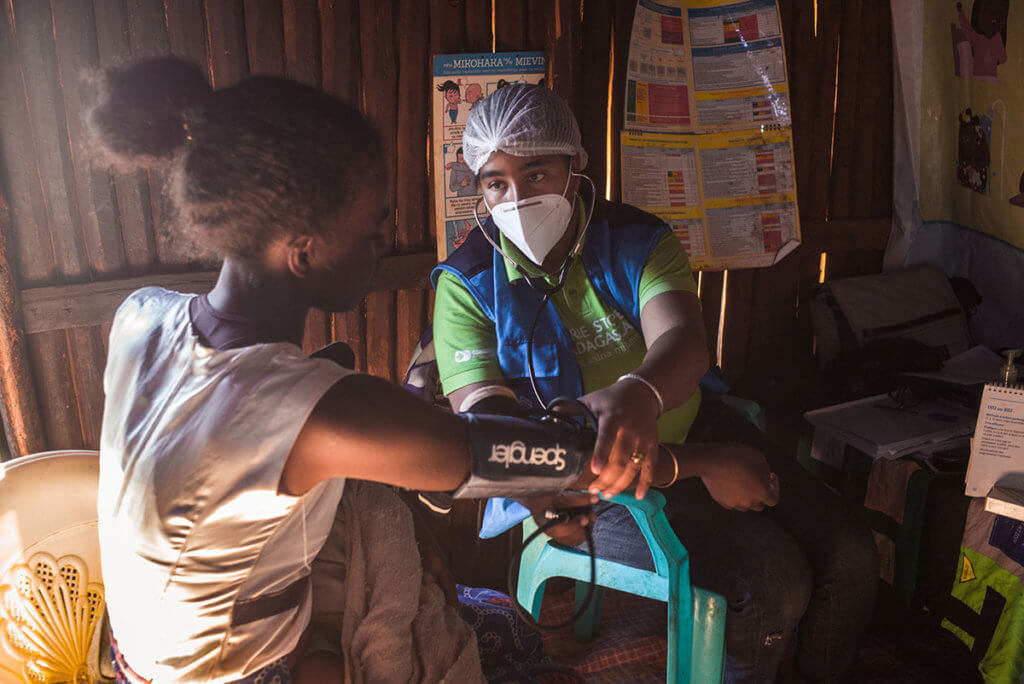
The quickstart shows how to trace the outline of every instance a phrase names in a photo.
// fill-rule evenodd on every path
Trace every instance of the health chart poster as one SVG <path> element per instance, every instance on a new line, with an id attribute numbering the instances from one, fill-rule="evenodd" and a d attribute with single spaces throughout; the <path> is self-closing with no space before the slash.
<path id="1" fill-rule="evenodd" d="M 797 210 L 787 72 L 777 0 L 638 0 L 626 73 L 624 130 L 621 136 L 622 200 L 656 214 L 671 226 L 686 248 L 694 268 L 707 269 L 762 267 L 778 262 L 800 244 L 800 224 Z"/>

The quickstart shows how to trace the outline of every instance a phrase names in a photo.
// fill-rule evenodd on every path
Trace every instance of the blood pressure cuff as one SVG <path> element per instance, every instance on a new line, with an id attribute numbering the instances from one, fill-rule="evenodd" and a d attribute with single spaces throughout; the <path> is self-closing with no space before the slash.
<path id="1" fill-rule="evenodd" d="M 503 415 L 469 413 L 462 416 L 468 424 L 468 439 L 471 461 L 470 477 L 453 493 L 454 498 L 475 498 L 529 496 L 558 493 L 573 486 L 589 460 L 594 440 L 593 431 L 579 427 L 571 421 L 559 421 Z"/>

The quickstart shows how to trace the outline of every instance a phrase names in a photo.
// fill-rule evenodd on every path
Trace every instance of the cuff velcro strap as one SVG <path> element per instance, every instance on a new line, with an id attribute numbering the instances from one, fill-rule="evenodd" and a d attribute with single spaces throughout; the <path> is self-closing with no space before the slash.
<path id="1" fill-rule="evenodd" d="M 528 496 L 558 493 L 571 487 L 577 480 L 589 458 L 594 434 L 567 421 L 542 420 L 502 415 L 466 414 L 471 463 L 469 478 L 452 494 L 456 498 L 475 498 Z"/>

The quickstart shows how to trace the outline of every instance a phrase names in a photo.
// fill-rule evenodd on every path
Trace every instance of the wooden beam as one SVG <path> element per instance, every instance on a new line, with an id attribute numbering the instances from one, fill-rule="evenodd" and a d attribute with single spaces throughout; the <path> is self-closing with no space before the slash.
<path id="1" fill-rule="evenodd" d="M 11 235 L 10 217 L 2 192 L 0 192 L 0 370 L 0 408 L 11 456 L 21 456 L 43 450 L 45 446 L 45 434 L 28 360 L 15 283 L 7 256 L 5 236 Z"/>
<path id="2" fill-rule="evenodd" d="M 360 41 L 360 61 L 362 89 L 361 102 L 363 113 L 380 131 L 397 131 L 399 94 L 398 89 L 399 71 L 397 43 L 398 29 L 395 22 L 395 9 L 390 2 L 380 2 L 376 0 L 359 0 L 359 26 L 362 35 L 373 39 Z M 367 373 L 390 380 L 396 380 L 395 344 L 397 336 L 396 297 L 394 291 L 370 292 L 366 299 L 366 353 Z M 382 135 L 381 140 L 381 158 L 387 171 L 388 178 L 395 179 L 398 171 L 397 160 L 398 138 L 394 135 Z M 391 253 L 397 246 L 397 198 L 395 188 L 389 185 L 387 198 L 393 229 L 385 231 L 387 247 L 384 253 Z M 418 96 L 410 92 L 409 97 Z M 461 16 L 461 4 L 458 9 Z"/>
<path id="3" fill-rule="evenodd" d="M 26 332 L 34 333 L 98 325 L 111 320 L 116 310 L 127 296 L 137 289 L 149 286 L 157 286 L 185 293 L 200 293 L 208 291 L 216 281 L 217 271 L 157 276 L 151 276 L 67 286 L 43 287 L 26 290 L 22 293 L 23 312 Z"/>
<path id="4" fill-rule="evenodd" d="M 285 38 L 284 13 L 281 2 L 246 2 L 244 6 L 245 32 L 251 74 L 270 74 L 279 76 L 285 74 Z"/>
<path id="5" fill-rule="evenodd" d="M 608 111 L 612 104 L 608 97 L 608 84 L 611 74 L 612 0 L 587 0 L 581 30 L 583 34 L 582 63 L 587 66 L 579 72 L 579 91 L 586 94 L 587 101 L 575 110 L 581 131 L 583 146 L 589 157 L 589 162 L 584 172 L 590 177 L 596 188 L 599 197 L 605 197 L 606 187 L 608 143 Z M 618 139 L 613 143 L 618 148 Z"/>
<path id="6" fill-rule="evenodd" d="M 492 0 L 465 0 L 464 7 L 465 42 L 462 49 L 467 52 L 492 52 Z M 429 13 L 429 5 L 421 0 L 415 0 L 414 4 L 419 5 L 421 10 L 426 10 L 425 15 Z M 427 24 L 411 24 L 399 22 L 399 26 L 424 26 Z M 413 40 L 418 43 L 422 38 L 417 35 Z M 429 33 L 425 42 L 429 45 Z M 401 41 L 398 47 L 401 51 Z M 400 6 L 404 3 L 400 2 Z"/>
<path id="7" fill-rule="evenodd" d="M 845 250 L 885 250 L 892 225 L 891 216 L 882 218 L 821 220 L 801 221 L 802 241 L 801 249 L 822 252 Z"/>
<path id="8" fill-rule="evenodd" d="M 398 97 L 397 106 L 397 174 L 395 180 L 397 221 L 396 240 L 400 252 L 414 252 L 432 249 L 437 240 L 432 239 L 429 227 L 432 223 L 428 211 L 431 186 L 428 182 L 429 156 L 423 152 L 429 145 L 430 117 L 430 98 L 424 85 L 431 82 L 431 60 L 428 30 L 406 32 L 396 43 L 398 66 L 398 93 L 421 93 L 421 96 Z M 427 324 L 427 296 L 422 289 L 397 291 L 396 296 L 396 327 L 395 364 L 396 380 L 401 378 Z M 476 0 L 465 5 L 467 36 L 472 35 L 476 45 L 486 52 L 491 46 L 491 5 L 489 0 Z M 429 27 L 429 4 L 419 0 L 399 0 L 396 6 L 398 26 Z"/>
<path id="9" fill-rule="evenodd" d="M 360 99 L 361 89 L 360 47 L 358 0 L 333 0 L 320 3 L 320 11 L 322 86 L 325 91 L 356 107 Z M 331 339 L 344 341 L 352 347 L 356 357 L 356 369 L 363 372 L 366 367 L 366 335 L 365 302 L 360 302 L 352 311 L 332 314 L 331 319 Z"/>
<path id="10" fill-rule="evenodd" d="M 105 324 L 110 321 L 123 300 L 135 290 L 149 286 L 157 286 L 185 293 L 203 293 L 212 289 L 217 277 L 217 271 L 158 275 L 66 286 L 32 288 L 21 293 L 25 332 L 34 333 Z M 426 252 L 381 258 L 371 286 L 371 292 L 405 289 L 424 289 L 428 287 L 428 276 L 436 261 L 436 254 Z M 0 259 L 0 279 L 7 272 L 4 262 Z M 0 317 L 4 314 L 3 301 L 0 301 Z M 3 282 L 0 280 L 0 298 L 3 294 Z M 0 322 L 7 323 L 7 318 L 0 318 Z"/>
<path id="11" fill-rule="evenodd" d="M 515 51 L 523 49 L 526 39 L 526 2 L 510 2 L 506 1 L 494 2 L 494 44 L 497 52 Z"/>
<path id="12" fill-rule="evenodd" d="M 719 364 L 720 360 L 717 355 L 717 346 L 723 287 L 723 271 L 705 271 L 700 275 L 701 283 L 700 299 L 709 356 L 713 364 Z"/>
<path id="13" fill-rule="evenodd" d="M 626 72 L 635 8 L 635 3 L 624 2 L 620 1 L 612 3 L 611 72 L 612 76 L 610 133 L 612 140 L 607 161 L 610 193 L 609 199 L 616 201 L 621 200 L 621 177 L 619 131 L 623 128 L 625 113 Z M 599 195 L 604 193 L 604 188 L 598 188 Z"/>

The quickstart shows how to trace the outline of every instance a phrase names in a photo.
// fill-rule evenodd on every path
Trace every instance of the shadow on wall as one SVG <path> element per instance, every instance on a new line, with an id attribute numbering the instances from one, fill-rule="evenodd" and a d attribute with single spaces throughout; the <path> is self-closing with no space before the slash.
<path id="1" fill-rule="evenodd" d="M 1020 285 L 1024 274 L 1024 251 L 992 236 L 949 222 L 934 221 L 923 223 L 916 232 L 907 257 L 907 264 L 936 263 L 950 276 L 964 277 L 972 281 L 983 298 L 976 315 L 970 321 L 971 333 L 975 341 L 996 350 L 1013 347 L 1020 348 L 1024 342 L 1024 299 Z"/>

